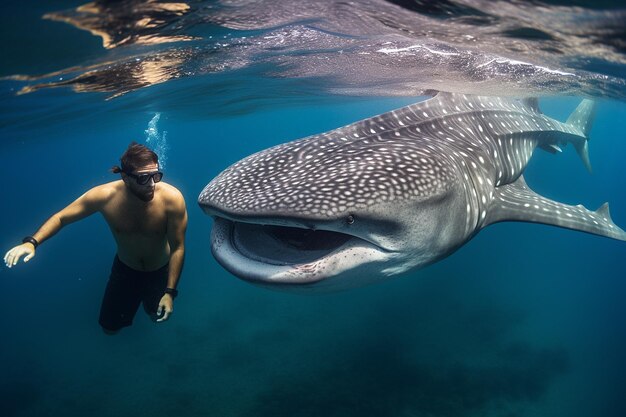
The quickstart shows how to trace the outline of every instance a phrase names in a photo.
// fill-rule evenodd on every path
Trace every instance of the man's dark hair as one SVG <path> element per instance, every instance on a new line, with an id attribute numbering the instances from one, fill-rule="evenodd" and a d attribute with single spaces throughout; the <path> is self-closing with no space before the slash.
<path id="1" fill-rule="evenodd" d="M 132 141 L 120 159 L 121 163 L 121 167 L 117 166 L 117 165 L 111 168 L 111 172 L 116 173 L 124 172 L 125 173 L 131 173 L 139 167 L 152 163 L 158 164 L 158 155 L 146 146 Z"/>

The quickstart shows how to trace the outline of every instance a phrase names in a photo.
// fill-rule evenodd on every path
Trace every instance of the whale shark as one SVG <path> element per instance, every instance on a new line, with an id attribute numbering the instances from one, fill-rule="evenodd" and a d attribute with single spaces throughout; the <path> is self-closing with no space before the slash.
<path id="1" fill-rule="evenodd" d="M 214 218 L 211 239 L 212 254 L 224 268 L 241 279 L 273 289 L 309 292 L 327 292 L 361 286 L 429 265 L 451 255 L 486 226 L 503 221 L 533 222 L 562 227 L 625 241 L 626 235 L 611 219 L 607 202 L 594 212 L 581 205 L 568 205 L 543 197 L 529 188 L 522 175 L 535 149 L 556 153 L 571 143 L 589 171 L 588 141 L 595 110 L 595 102 L 584 98 L 564 124 L 540 112 L 537 99 L 477 96 L 440 92 L 432 98 L 324 133 L 277 145 L 249 156 L 231 165 L 209 182 L 199 195 L 198 202 L 203 211 Z"/>

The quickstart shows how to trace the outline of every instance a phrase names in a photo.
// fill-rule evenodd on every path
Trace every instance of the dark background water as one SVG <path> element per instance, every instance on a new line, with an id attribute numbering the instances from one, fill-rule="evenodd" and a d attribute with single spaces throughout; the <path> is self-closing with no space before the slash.
<path id="1" fill-rule="evenodd" d="M 218 101 L 207 94 L 186 98 L 198 108 L 194 118 L 159 98 L 175 93 L 176 85 L 161 85 L 108 102 L 99 94 L 76 94 L 62 88 L 14 97 L 15 83 L 2 81 L 1 106 L 6 112 L 0 132 L 0 177 L 4 179 L 0 204 L 0 246 L 4 252 L 32 232 L 50 215 L 91 187 L 116 178 L 107 172 L 131 140 L 144 140 L 144 131 L 155 112 L 162 112 L 159 129 L 166 132 L 169 145 L 166 180 L 180 189 L 187 200 L 189 215 L 186 262 L 173 315 L 167 323 L 155 325 L 140 311 L 133 326 L 114 337 L 104 336 L 97 323 L 99 306 L 115 248 L 106 224 L 98 214 L 68 227 L 40 248 L 31 263 L 0 271 L 4 298 L 0 307 L 0 392 L 3 416 L 168 416 L 433 416 L 626 416 L 623 379 L 626 369 L 625 243 L 541 225 L 508 223 L 491 226 L 449 258 L 426 269 L 365 288 L 323 296 L 305 296 L 272 292 L 241 282 L 223 270 L 210 255 L 209 238 L 211 219 L 203 215 L 194 200 L 207 182 L 232 162 L 268 146 L 333 128 L 413 102 L 418 98 L 360 98 L 333 96 L 267 98 L 262 87 L 251 92 L 247 113 L 201 118 L 202 107 L 228 103 L 227 88 Z M 530 187 L 549 198 L 594 209 L 609 200 L 614 222 L 626 227 L 626 170 L 622 169 L 626 146 L 626 104 L 601 98 L 589 149 L 594 173 L 588 174 L 571 147 L 560 156 L 537 151 L 525 174 Z M 572 97 L 541 100 L 543 112 L 564 121 L 579 101 Z M 31 71 L 46 60 L 14 54 Z M 77 31 L 72 39 L 91 52 L 90 36 Z M 176 81 L 203 89 L 205 79 Z M 49 120 L 46 109 L 63 109 Z M 255 110 L 256 99 L 269 104 Z M 16 18 L 30 23 L 23 10 Z"/>

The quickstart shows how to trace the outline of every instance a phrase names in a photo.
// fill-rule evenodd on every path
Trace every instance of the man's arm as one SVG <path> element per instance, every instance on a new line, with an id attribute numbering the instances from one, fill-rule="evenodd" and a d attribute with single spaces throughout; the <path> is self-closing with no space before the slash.
<path id="1" fill-rule="evenodd" d="M 167 237 L 170 248 L 169 273 L 167 284 L 167 288 L 176 289 L 183 267 L 185 252 L 185 234 L 187 226 L 187 213 L 183 196 L 177 190 L 177 196 L 174 202 L 174 209 L 168 214 Z M 158 321 L 162 321 L 166 320 L 173 310 L 173 297 L 166 293 L 159 302 L 158 315 L 164 314 Z"/>
<path id="2" fill-rule="evenodd" d="M 100 210 L 101 206 L 104 201 L 103 194 L 103 190 L 101 186 L 93 188 L 71 203 L 65 208 L 51 216 L 37 231 L 32 237 L 40 244 L 54 235 L 65 226 L 82 219 Z M 18 263 L 23 256 L 26 263 L 35 256 L 35 244 L 27 242 L 10 249 L 5 255 L 4 259 L 6 266 L 10 268 Z"/>

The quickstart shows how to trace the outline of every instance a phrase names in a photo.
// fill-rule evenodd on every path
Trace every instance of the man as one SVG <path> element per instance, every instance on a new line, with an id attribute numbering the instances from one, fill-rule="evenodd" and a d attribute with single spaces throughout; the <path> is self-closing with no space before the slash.
<path id="1" fill-rule="evenodd" d="M 130 326 L 141 302 L 146 312 L 159 322 L 166 320 L 173 311 L 173 300 L 177 294 L 176 287 L 182 270 L 185 252 L 184 243 L 187 220 L 187 215 L 184 198 L 176 188 L 161 181 L 163 174 L 159 171 L 158 156 L 145 146 L 132 142 L 121 158 L 121 167 L 112 167 L 112 173 L 120 173 L 122 179 L 94 187 L 45 222 L 34 235 L 25 237 L 22 244 L 10 249 L 3 259 L 9 268 L 16 265 L 23 256 L 25 263 L 34 257 L 36 248 L 65 226 L 97 212 L 101 213 L 108 224 L 117 244 L 117 251 L 101 306 L 99 322 L 106 334 L 115 334 L 123 327 Z"/>

